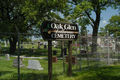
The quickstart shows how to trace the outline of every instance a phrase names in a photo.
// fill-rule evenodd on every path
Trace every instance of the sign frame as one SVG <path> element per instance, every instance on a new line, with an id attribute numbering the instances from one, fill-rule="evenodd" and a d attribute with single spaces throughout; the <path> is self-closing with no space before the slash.
<path id="1" fill-rule="evenodd" d="M 65 40 L 72 41 L 73 40 L 77 40 L 79 34 L 79 30 L 77 24 L 67 23 L 52 21 L 43 21 L 41 28 L 41 33 L 44 40 L 61 40 L 59 41 Z"/>

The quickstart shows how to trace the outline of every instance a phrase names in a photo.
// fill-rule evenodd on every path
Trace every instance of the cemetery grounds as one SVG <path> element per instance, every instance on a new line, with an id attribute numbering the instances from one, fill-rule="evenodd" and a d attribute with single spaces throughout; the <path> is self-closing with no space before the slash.
<path id="1" fill-rule="evenodd" d="M 110 64 L 108 64 L 112 66 L 107 66 L 108 65 L 107 52 L 107 48 L 106 46 L 106 50 L 102 50 L 101 47 L 98 46 L 98 54 L 96 55 L 84 54 L 82 55 L 81 53 L 81 59 L 80 56 L 80 50 L 78 45 L 77 47 L 73 45 L 72 48 L 72 55 L 76 57 L 77 55 L 77 64 L 73 64 L 72 67 L 73 76 L 71 77 L 67 77 L 67 71 L 68 63 L 65 62 L 65 74 L 63 71 L 63 61 L 60 56 L 61 52 L 61 48 L 60 44 L 57 48 L 53 47 L 52 50 L 56 50 L 57 52 L 57 54 L 52 56 L 56 56 L 58 59 L 57 63 L 53 63 L 52 65 L 53 80 L 68 80 L 68 79 L 72 80 L 76 79 L 75 80 L 79 79 L 84 80 L 88 80 L 92 79 L 97 80 L 111 80 L 114 78 L 118 79 L 120 74 L 119 67 L 120 65 L 117 63 L 119 63 L 119 51 L 118 54 L 114 53 L 114 55 L 112 51 L 108 52 L 111 54 L 112 54 L 110 58 Z M 39 80 L 47 80 L 48 78 L 48 59 L 39 59 L 40 57 L 45 58 L 47 58 L 48 54 L 48 50 L 46 49 L 44 49 L 44 44 L 43 46 L 42 44 L 40 49 L 37 49 L 38 46 L 37 43 L 33 44 L 27 44 L 27 45 L 23 43 L 24 44 L 20 44 L 20 46 L 23 46 L 23 50 L 21 50 L 20 55 L 20 56 L 24 56 L 24 61 L 21 62 L 26 66 L 20 68 L 20 79 L 23 80 L 29 79 L 30 80 L 34 80 L 32 79 Z M 12 79 L 12 80 L 16 79 L 17 80 L 18 78 L 18 71 L 17 67 L 13 67 L 13 59 L 16 59 L 17 57 L 17 52 L 14 54 L 10 54 L 10 60 L 5 60 L 5 54 L 7 54 L 9 50 L 9 45 L 5 46 L 5 44 L 3 44 L 1 49 L 0 62 L 0 80 L 8 80 Z M 44 70 L 35 70 L 27 69 L 28 64 L 28 60 L 38 60 L 40 63 L 43 69 Z M 34 46 L 35 52 L 33 52 L 31 51 Z M 88 52 L 90 52 L 90 47 L 88 47 Z M 113 64 L 117 64 L 118 65 L 114 65 L 113 67 Z M 83 48 L 85 47 L 80 47 Z M 101 68 L 98 68 L 99 67 Z"/>

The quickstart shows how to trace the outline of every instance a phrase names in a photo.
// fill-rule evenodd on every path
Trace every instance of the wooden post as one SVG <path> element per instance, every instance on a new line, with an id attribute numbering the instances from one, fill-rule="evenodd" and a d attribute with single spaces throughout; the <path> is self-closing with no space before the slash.
<path id="1" fill-rule="evenodd" d="M 49 80 L 52 80 L 52 41 L 50 40 L 48 40 L 48 74 Z"/>
<path id="2" fill-rule="evenodd" d="M 63 60 L 63 73 L 65 73 L 65 67 L 64 56 L 64 41 L 62 41 L 62 48 Z"/>
<path id="3" fill-rule="evenodd" d="M 68 46 L 68 76 L 72 76 L 72 41 L 69 41 Z"/>

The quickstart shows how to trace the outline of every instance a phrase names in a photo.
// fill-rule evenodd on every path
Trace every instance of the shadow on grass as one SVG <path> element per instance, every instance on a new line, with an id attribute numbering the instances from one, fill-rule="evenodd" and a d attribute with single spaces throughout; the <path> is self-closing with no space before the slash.
<path id="1" fill-rule="evenodd" d="M 113 66 L 106 66 L 108 67 L 104 67 L 92 69 L 83 71 L 77 73 L 73 73 L 73 76 L 77 78 L 74 79 L 79 80 L 120 80 L 120 68 L 119 70 L 120 65 L 119 67 Z"/>
<path id="2" fill-rule="evenodd" d="M 31 57 L 31 56 L 35 57 L 42 56 L 47 56 L 48 54 L 48 50 L 46 49 L 36 49 L 33 53 L 32 51 L 28 49 L 23 49 L 25 50 L 21 50 L 20 54 L 22 55 Z"/>
<path id="3" fill-rule="evenodd" d="M 0 71 L 0 77 L 5 75 L 9 73 L 12 73 L 12 71 Z"/>
<path id="4" fill-rule="evenodd" d="M 48 75 L 49 74 L 42 73 L 38 74 L 34 73 L 27 73 L 25 74 L 20 74 L 20 80 L 49 80 Z M 60 72 L 58 76 L 58 74 L 53 74 L 52 76 L 52 80 L 58 80 L 59 76 L 58 78 L 59 75 L 64 75 L 61 73 Z M 17 76 L 13 76 L 15 77 L 11 79 L 18 79 L 18 75 L 16 74 L 13 74 Z"/>

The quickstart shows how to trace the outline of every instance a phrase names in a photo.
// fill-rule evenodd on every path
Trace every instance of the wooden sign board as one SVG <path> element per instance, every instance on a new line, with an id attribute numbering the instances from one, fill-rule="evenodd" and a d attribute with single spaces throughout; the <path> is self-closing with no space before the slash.
<path id="1" fill-rule="evenodd" d="M 62 23 L 50 21 L 44 21 L 42 24 L 41 29 L 41 33 L 44 40 L 67 40 L 72 41 L 73 40 L 77 40 L 79 31 L 78 26 L 76 24 Z"/>

